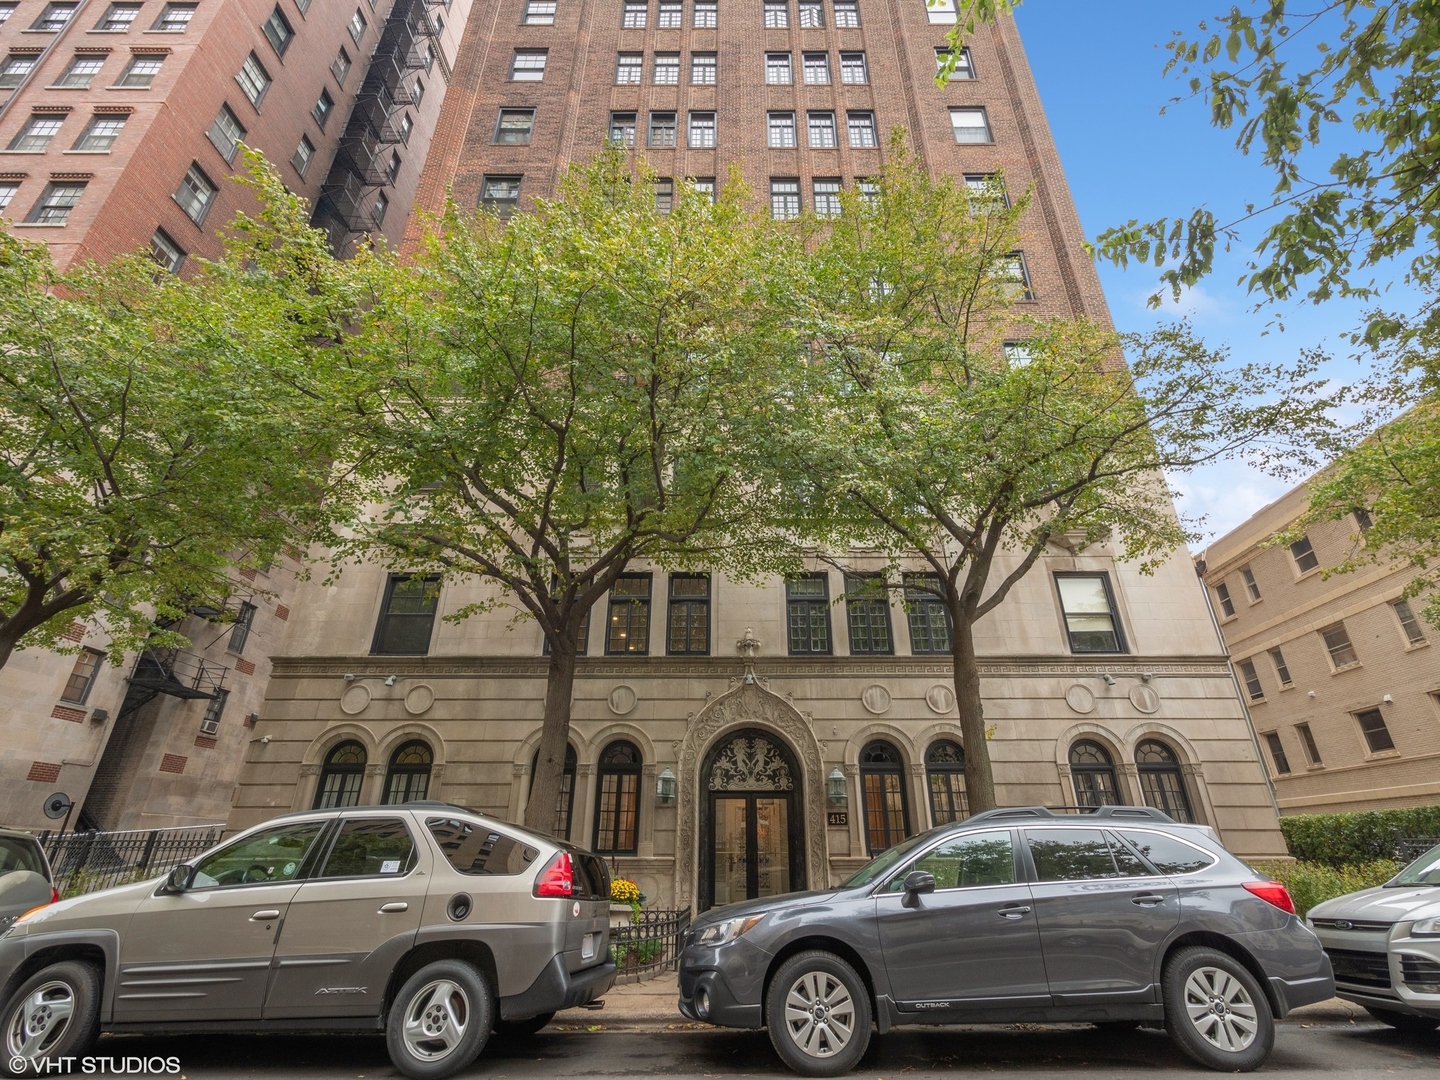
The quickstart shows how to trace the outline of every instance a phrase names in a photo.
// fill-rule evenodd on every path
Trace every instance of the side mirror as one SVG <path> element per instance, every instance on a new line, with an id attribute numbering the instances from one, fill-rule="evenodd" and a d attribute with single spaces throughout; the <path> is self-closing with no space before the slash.
<path id="1" fill-rule="evenodd" d="M 933 893 L 935 889 L 935 878 L 930 872 L 919 870 L 914 870 L 907 874 L 904 880 L 905 891 L 907 895 L 916 895 L 926 893 Z"/>
<path id="2" fill-rule="evenodd" d="M 187 891 L 190 887 L 194 873 L 194 867 L 187 864 L 181 864 L 171 870 L 161 891 L 166 894 L 178 894 Z"/>

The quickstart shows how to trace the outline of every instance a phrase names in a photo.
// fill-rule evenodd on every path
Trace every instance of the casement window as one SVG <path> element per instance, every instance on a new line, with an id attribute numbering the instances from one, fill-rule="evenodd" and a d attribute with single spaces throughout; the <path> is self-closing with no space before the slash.
<path id="1" fill-rule="evenodd" d="M 438 577 L 429 576 L 389 575 L 371 649 L 375 655 L 424 655 L 428 652 L 438 605 L 440 583 Z"/>
<path id="2" fill-rule="evenodd" d="M 162 229 L 156 229 L 149 242 L 149 253 L 158 264 L 171 273 L 177 273 L 185 258 L 185 253 L 173 239 Z"/>
<path id="3" fill-rule="evenodd" d="M 197 5 L 192 3 L 170 3 L 165 5 L 159 17 L 151 29 L 156 32 L 181 33 L 187 30 L 195 13 Z"/>
<path id="4" fill-rule="evenodd" d="M 1228 618 L 1234 617 L 1236 613 L 1232 597 L 1229 592 L 1228 585 L 1224 582 L 1220 582 L 1215 587 L 1215 592 L 1223 617 Z"/>
<path id="5" fill-rule="evenodd" d="M 795 116 L 793 112 L 770 112 L 768 116 L 768 146 L 772 148 L 792 148 L 796 146 L 796 137 Z"/>
<path id="6" fill-rule="evenodd" d="M 1180 763 L 1174 751 L 1164 743 L 1153 739 L 1140 742 L 1135 749 L 1135 758 L 1142 797 L 1145 804 L 1161 810 L 1178 822 L 1194 823 L 1194 816 Z"/>
<path id="7" fill-rule="evenodd" d="M 1277 732 L 1267 732 L 1263 737 L 1269 751 L 1274 771 L 1277 775 L 1289 775 L 1291 769 L 1282 740 Z"/>
<path id="8" fill-rule="evenodd" d="M 648 649 L 652 579 L 649 574 L 627 574 L 620 577 L 611 588 L 606 631 L 606 653 L 610 655 L 648 655 Z"/>
<path id="9" fill-rule="evenodd" d="M 598 766 L 597 801 L 595 817 L 595 835 L 592 850 L 599 854 L 614 855 L 636 854 L 638 847 L 639 790 L 644 767 L 640 751 L 628 740 L 612 743 L 601 753 Z"/>
<path id="10" fill-rule="evenodd" d="M 672 211 L 674 203 L 674 185 L 673 178 L 662 177 L 655 180 L 654 185 L 655 211 L 659 214 L 668 214 Z"/>
<path id="11" fill-rule="evenodd" d="M 657 16 L 657 29 L 680 29 L 683 25 L 683 4 L 678 0 L 659 0 Z"/>
<path id="12" fill-rule="evenodd" d="M 1248 596 L 1251 603 L 1258 602 L 1263 598 L 1252 570 L 1248 566 L 1243 568 L 1239 571 Z"/>
<path id="13" fill-rule="evenodd" d="M 51 3 L 46 6 L 37 20 L 31 25 L 30 30 L 57 32 L 66 26 L 78 7 L 78 3 Z"/>
<path id="14" fill-rule="evenodd" d="M 346 829 L 362 830 L 369 841 L 381 848 L 385 856 L 392 858 L 411 843 L 408 831 L 400 821 L 371 820 L 363 822 L 347 822 L 342 828 L 333 851 L 327 862 L 325 876 L 349 876 L 349 872 L 373 874 L 375 863 L 365 857 L 368 853 L 356 850 L 355 841 L 347 836 Z M 425 741 L 413 740 L 403 744 L 393 753 L 386 773 L 381 801 L 383 805 L 401 805 L 408 802 L 423 800 L 427 797 L 433 764 L 433 751 Z M 338 875 L 332 867 L 339 852 L 356 852 L 355 866 L 345 866 Z M 409 870 L 409 856 L 402 858 L 402 867 Z M 413 844 L 407 849 L 413 851 Z"/>
<path id="15" fill-rule="evenodd" d="M 956 0 L 923 0 L 926 6 L 928 21 L 933 24 L 954 24 L 957 20 Z"/>
<path id="16" fill-rule="evenodd" d="M 154 78 L 161 70 L 165 58 L 163 54 L 136 54 L 130 61 L 115 84 L 117 87 L 136 88 L 147 88 L 151 86 Z"/>
<path id="17" fill-rule="evenodd" d="M 290 162 L 302 180 L 306 175 L 316 152 L 316 148 L 307 136 L 302 135 Z"/>
<path id="18" fill-rule="evenodd" d="M 905 838 L 909 834 L 908 806 L 905 791 L 903 763 L 899 751 L 889 742 L 878 740 L 867 744 L 861 752 L 859 760 L 862 800 L 867 848 L 870 855 L 877 855 Z"/>
<path id="19" fill-rule="evenodd" d="M 348 25 L 349 34 L 357 46 L 361 43 L 368 25 L 361 11 L 357 6 Z"/>
<path id="20" fill-rule="evenodd" d="M 861 199 L 865 204 L 873 206 L 878 200 L 880 196 L 880 190 L 879 183 L 871 178 L 865 177 L 856 177 L 855 181 L 857 190 Z"/>
<path id="21" fill-rule="evenodd" d="M 485 176 L 482 182 L 480 200 L 480 206 L 493 211 L 503 218 L 510 216 L 518 208 L 522 178 L 519 174 L 505 176 Z"/>
<path id="22" fill-rule="evenodd" d="M 1355 714 L 1355 718 L 1367 745 L 1368 752 L 1372 754 L 1395 750 L 1396 748 L 1380 709 L 1376 708 L 1362 711 Z"/>
<path id="23" fill-rule="evenodd" d="M 643 53 L 617 53 L 617 63 L 615 81 L 616 85 L 639 85 L 643 80 L 643 68 L 644 58 Z"/>
<path id="24" fill-rule="evenodd" d="M 847 124 L 849 135 L 849 145 L 853 148 L 872 148 L 878 145 L 877 135 L 874 114 L 870 112 L 848 112 L 847 117 Z"/>
<path id="25" fill-rule="evenodd" d="M 556 0 L 528 0 L 524 7 L 521 21 L 523 25 L 554 25 L 557 6 Z"/>
<path id="26" fill-rule="evenodd" d="M 501 109 L 498 114 L 494 141 L 499 144 L 527 145 L 531 142 L 535 111 L 531 109 Z"/>
<path id="27" fill-rule="evenodd" d="M 46 188 L 26 219 L 29 224 L 63 225 L 67 223 L 69 215 L 83 194 L 86 186 L 84 182 L 51 182 Z"/>
<path id="28" fill-rule="evenodd" d="M 713 148 L 716 144 L 716 114 L 712 112 L 690 112 L 688 122 L 688 147 L 693 148 Z"/>
<path id="29" fill-rule="evenodd" d="M 821 178 L 817 177 L 812 180 L 813 205 L 815 214 L 820 217 L 838 217 L 842 211 L 840 196 L 841 186 L 841 179 L 837 177 Z"/>
<path id="30" fill-rule="evenodd" d="M 1005 257 L 1003 273 L 1008 295 L 1013 299 L 1030 301 L 1035 299 L 1027 262 L 1023 252 L 1016 251 L 1010 253 Z"/>
<path id="31" fill-rule="evenodd" d="M 343 86 L 348 73 L 352 66 L 352 59 L 343 47 L 338 50 L 337 55 L 330 68 L 332 75 L 338 84 Z"/>
<path id="32" fill-rule="evenodd" d="M 1250 700 L 1256 702 L 1264 700 L 1265 696 L 1264 690 L 1255 665 L 1252 659 L 1246 659 L 1238 662 L 1237 667 L 1242 677 Z"/>
<path id="33" fill-rule="evenodd" d="M 838 28 L 859 28 L 860 20 L 857 0 L 835 0 L 833 12 L 834 16 L 834 25 Z"/>
<path id="34" fill-rule="evenodd" d="M 790 85 L 793 80 L 792 73 L 791 54 L 787 52 L 766 53 L 766 83 L 773 85 Z"/>
<path id="35" fill-rule="evenodd" d="M 1323 759 L 1309 723 L 1301 723 L 1294 726 L 1309 764 L 1313 766 L 1323 765 Z"/>
<path id="36" fill-rule="evenodd" d="M 24 80 L 36 66 L 38 59 L 37 55 L 10 53 L 0 65 L 0 89 L 13 89 L 19 87 Z"/>
<path id="37" fill-rule="evenodd" d="M 667 618 L 667 652 L 672 655 L 710 655 L 710 610 L 711 578 L 706 574 L 671 574 L 669 581 L 669 594 Z"/>
<path id="38" fill-rule="evenodd" d="M 932 825 L 937 826 L 962 820 L 968 817 L 968 800 L 965 785 L 963 748 L 953 740 L 938 740 L 927 749 L 925 761 Z"/>
<path id="39" fill-rule="evenodd" d="M 841 84 L 868 84 L 868 67 L 865 52 L 841 52 L 839 55 Z"/>
<path id="40" fill-rule="evenodd" d="M 971 54 L 969 48 L 962 48 L 955 61 L 953 70 L 950 75 L 950 80 L 973 80 L 975 76 Z M 937 71 L 942 70 L 952 55 L 952 50 L 948 47 L 936 47 L 935 51 Z"/>
<path id="41" fill-rule="evenodd" d="M 208 137 L 227 164 L 233 162 L 239 146 L 246 134 L 246 130 L 228 106 L 223 104 L 207 132 Z"/>
<path id="42" fill-rule="evenodd" d="M 1002 343 L 1002 350 L 1007 366 L 1011 369 L 1020 369 L 1026 367 L 1033 362 L 1034 356 L 1032 347 L 1029 342 L 1018 341 L 1010 341 Z"/>
<path id="43" fill-rule="evenodd" d="M 1127 651 L 1115 607 L 1108 574 L 1103 573 L 1061 573 L 1055 575 L 1060 602 L 1072 653 L 1123 653 Z"/>
<path id="44" fill-rule="evenodd" d="M 798 23 L 801 28 L 823 28 L 825 24 L 823 4 L 818 0 L 799 0 L 798 9 Z"/>
<path id="45" fill-rule="evenodd" d="M 691 76 L 690 80 L 692 85 L 715 85 L 717 81 L 717 57 L 715 53 L 691 53 Z"/>
<path id="46" fill-rule="evenodd" d="M 628 2 L 624 4 L 622 15 L 622 28 L 645 28 L 648 21 L 648 3 Z"/>
<path id="47" fill-rule="evenodd" d="M 1414 613 L 1408 601 L 1403 599 L 1391 603 L 1391 607 L 1395 614 L 1409 645 L 1413 646 L 1425 644 L 1427 640 L 1424 628 Z"/>
<path id="48" fill-rule="evenodd" d="M 692 27 L 702 29 L 713 29 L 718 27 L 718 5 L 716 0 L 694 0 L 693 13 Z"/>
<path id="49" fill-rule="evenodd" d="M 1077 806 L 1084 807 L 1096 807 L 1121 804 L 1115 767 L 1112 756 L 1104 746 L 1092 740 L 1079 740 L 1071 746 L 1068 756 Z"/>
<path id="50" fill-rule="evenodd" d="M 111 3 L 94 29 L 98 32 L 124 32 L 130 29 L 140 10 L 140 4 L 122 3 Z"/>
<path id="51" fill-rule="evenodd" d="M 1282 687 L 1288 687 L 1293 686 L 1293 681 L 1281 649 L 1277 647 L 1269 650 L 1269 655 L 1276 672 L 1277 678 Z"/>
<path id="52" fill-rule="evenodd" d="M 547 49 L 516 49 L 513 55 L 510 76 L 511 81 L 541 82 L 544 77 L 548 53 Z"/>
<path id="53" fill-rule="evenodd" d="M 65 113 L 38 113 L 32 115 L 25 123 L 7 148 L 10 152 L 33 153 L 44 152 L 55 135 L 60 131 L 65 119 Z"/>
<path id="54" fill-rule="evenodd" d="M 1316 569 L 1319 565 L 1318 559 L 1308 538 L 1303 537 L 1290 545 L 1290 550 L 1297 570 L 1301 575 Z"/>
<path id="55" fill-rule="evenodd" d="M 954 139 L 956 143 L 989 143 L 993 140 L 985 108 L 960 107 L 949 110 Z"/>
<path id="56" fill-rule="evenodd" d="M 322 88 L 319 96 L 311 111 L 311 115 L 322 132 L 334 110 L 335 103 L 328 91 Z"/>
<path id="57" fill-rule="evenodd" d="M 192 220 L 198 225 L 202 224 L 217 192 L 216 187 L 196 164 L 192 164 L 182 180 L 174 196 L 175 200 Z"/>
<path id="58" fill-rule="evenodd" d="M 611 114 L 609 129 L 608 140 L 612 145 L 626 147 L 634 147 L 636 140 L 637 114 L 633 112 L 615 112 Z"/>
<path id="59" fill-rule="evenodd" d="M 832 651 L 830 629 L 830 612 L 827 576 L 823 573 L 805 575 L 787 580 L 786 585 L 789 654 L 793 655 L 828 654 Z M 795 184 L 796 214 L 798 214 L 798 181 L 782 181 Z"/>
<path id="60" fill-rule="evenodd" d="M 937 593 L 940 586 L 939 578 L 934 574 L 905 574 L 904 585 L 904 596 L 911 642 L 911 653 L 917 655 L 949 654 L 952 650 L 951 629 L 948 611 Z"/>
<path id="61" fill-rule="evenodd" d="M 236 77 L 237 82 L 251 104 L 258 109 L 268 90 L 272 81 L 268 73 L 253 52 L 247 57 Z"/>
<path id="62" fill-rule="evenodd" d="M 56 82 L 56 86 L 73 89 L 83 89 L 88 88 L 93 78 L 102 68 L 105 57 L 92 55 L 76 55 Z"/>
<path id="63" fill-rule="evenodd" d="M 778 220 L 785 220 L 799 217 L 801 212 L 801 199 L 798 179 L 772 179 L 770 183 L 770 200 L 772 216 Z"/>
<path id="64" fill-rule="evenodd" d="M 1333 667 L 1338 670 L 1358 662 L 1358 657 L 1343 622 L 1323 628 L 1319 632 L 1325 645 Z"/>
<path id="65" fill-rule="evenodd" d="M 648 136 L 647 145 L 654 148 L 672 148 L 676 146 L 677 130 L 677 114 L 672 112 L 652 112 L 649 116 Z"/>
<path id="66" fill-rule="evenodd" d="M 784 29 L 789 27 L 789 14 L 788 3 L 783 0 L 765 0 L 763 7 L 763 24 L 766 29 Z"/>
<path id="67" fill-rule="evenodd" d="M 84 130 L 72 149 L 78 152 L 109 153 L 125 125 L 128 116 L 123 114 L 95 115 Z"/>
<path id="68" fill-rule="evenodd" d="M 807 117 L 808 141 L 810 148 L 835 148 L 837 144 L 835 120 L 834 114 L 830 112 L 810 112 Z"/>
<path id="69" fill-rule="evenodd" d="M 294 38 L 295 31 L 277 4 L 262 26 L 262 30 L 278 55 L 283 58 Z"/>
<path id="70" fill-rule="evenodd" d="M 802 55 L 802 62 L 803 82 L 808 85 L 828 85 L 831 81 L 829 58 L 828 54 L 823 52 L 807 52 Z"/>
<path id="71" fill-rule="evenodd" d="M 870 576 L 852 575 L 846 577 L 846 614 L 851 654 L 890 655 L 894 652 L 888 597 L 882 581 Z M 835 179 L 835 185 L 838 192 L 839 181 Z"/>
<path id="72" fill-rule="evenodd" d="M 657 85 L 679 85 L 680 55 L 676 53 L 656 53 L 654 57 L 653 72 L 653 82 Z"/>
<path id="73" fill-rule="evenodd" d="M 366 767 L 366 753 L 362 743 L 351 740 L 336 745 L 327 755 L 322 767 L 318 781 L 314 809 L 328 809 L 349 807 L 358 805 Z"/>
<path id="74" fill-rule="evenodd" d="M 86 702 L 101 669 L 104 659 L 103 653 L 93 649 L 85 648 L 78 654 L 64 690 L 61 695 L 61 700 L 78 705 Z"/>

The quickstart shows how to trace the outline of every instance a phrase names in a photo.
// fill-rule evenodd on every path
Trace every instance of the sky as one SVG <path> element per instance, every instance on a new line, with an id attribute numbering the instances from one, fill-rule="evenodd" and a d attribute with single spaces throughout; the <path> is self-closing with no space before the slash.
<path id="1" fill-rule="evenodd" d="M 1175 78 L 1162 76 L 1167 42 L 1177 29 L 1194 36 L 1200 21 L 1230 7 L 1231 0 L 1023 0 L 1016 17 L 1084 230 L 1091 239 L 1110 226 L 1188 214 L 1194 207 L 1207 206 L 1223 221 L 1240 215 L 1246 202 L 1263 202 L 1274 182 L 1261 163 L 1235 150 L 1233 133 L 1211 128 L 1206 103 L 1191 100 L 1160 111 L 1186 88 Z M 1347 383 L 1362 373 L 1341 335 L 1361 322 L 1360 305 L 1339 302 L 1254 311 L 1254 301 L 1237 282 L 1253 239 L 1228 256 L 1217 256 L 1217 270 L 1176 305 L 1157 311 L 1146 306 L 1159 274 L 1154 267 L 1099 265 L 1100 277 L 1118 329 L 1144 332 L 1163 319 L 1186 315 L 1206 345 L 1227 347 L 1235 361 L 1281 362 L 1296 359 L 1304 347 L 1329 346 L 1338 356 L 1324 369 L 1331 378 Z M 1241 462 L 1217 462 L 1171 480 L 1179 493 L 1178 510 L 1204 537 L 1195 547 L 1225 533 L 1289 489 L 1296 481 L 1272 477 Z M 1275 325 L 1276 315 L 1283 316 L 1284 330 Z"/>

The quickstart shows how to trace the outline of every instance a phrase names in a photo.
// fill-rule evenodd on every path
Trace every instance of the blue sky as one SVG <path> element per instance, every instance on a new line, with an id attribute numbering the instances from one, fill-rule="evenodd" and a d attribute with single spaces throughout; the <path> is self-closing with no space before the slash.
<path id="1" fill-rule="evenodd" d="M 1016 16 L 1083 226 L 1090 238 L 1112 225 L 1185 213 L 1205 204 L 1224 221 L 1240 214 L 1246 201 L 1262 202 L 1274 183 L 1259 162 L 1236 151 L 1233 133 L 1211 129 L 1205 103 L 1191 101 L 1159 111 L 1184 88 L 1177 79 L 1162 77 L 1166 43 L 1176 29 L 1193 35 L 1200 21 L 1230 7 L 1231 0 L 1024 0 Z M 1360 373 L 1340 335 L 1360 322 L 1359 305 L 1336 303 L 1256 312 L 1243 287 L 1236 284 L 1249 245 L 1240 245 L 1182 304 L 1157 311 L 1145 306 L 1158 275 L 1154 267 L 1100 265 L 1101 278 L 1117 327 L 1128 332 L 1153 328 L 1162 317 L 1186 314 L 1207 345 L 1228 347 L 1236 360 L 1292 361 L 1304 347 L 1331 346 L 1339 356 L 1326 369 L 1332 378 L 1348 382 Z M 1224 533 L 1293 485 L 1237 462 L 1220 462 L 1172 480 L 1181 493 L 1179 508 L 1209 539 Z M 1283 315 L 1284 331 L 1274 325 L 1276 315 Z"/>

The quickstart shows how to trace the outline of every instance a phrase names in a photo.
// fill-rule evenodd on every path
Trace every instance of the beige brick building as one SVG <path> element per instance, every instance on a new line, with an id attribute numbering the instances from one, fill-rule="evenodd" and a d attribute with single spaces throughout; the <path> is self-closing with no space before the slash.
<path id="1" fill-rule="evenodd" d="M 1367 565 L 1352 573 L 1325 576 L 1324 569 L 1337 566 L 1353 551 L 1368 520 L 1363 513 L 1313 526 L 1295 545 L 1271 544 L 1272 536 L 1290 527 L 1308 507 L 1308 491 L 1301 485 L 1210 545 L 1199 563 L 1262 744 L 1282 814 L 1337 812 L 1433 804 L 1440 800 L 1440 668 L 1431 644 L 1436 632 L 1402 596 L 1415 571 L 1401 563 Z"/>

